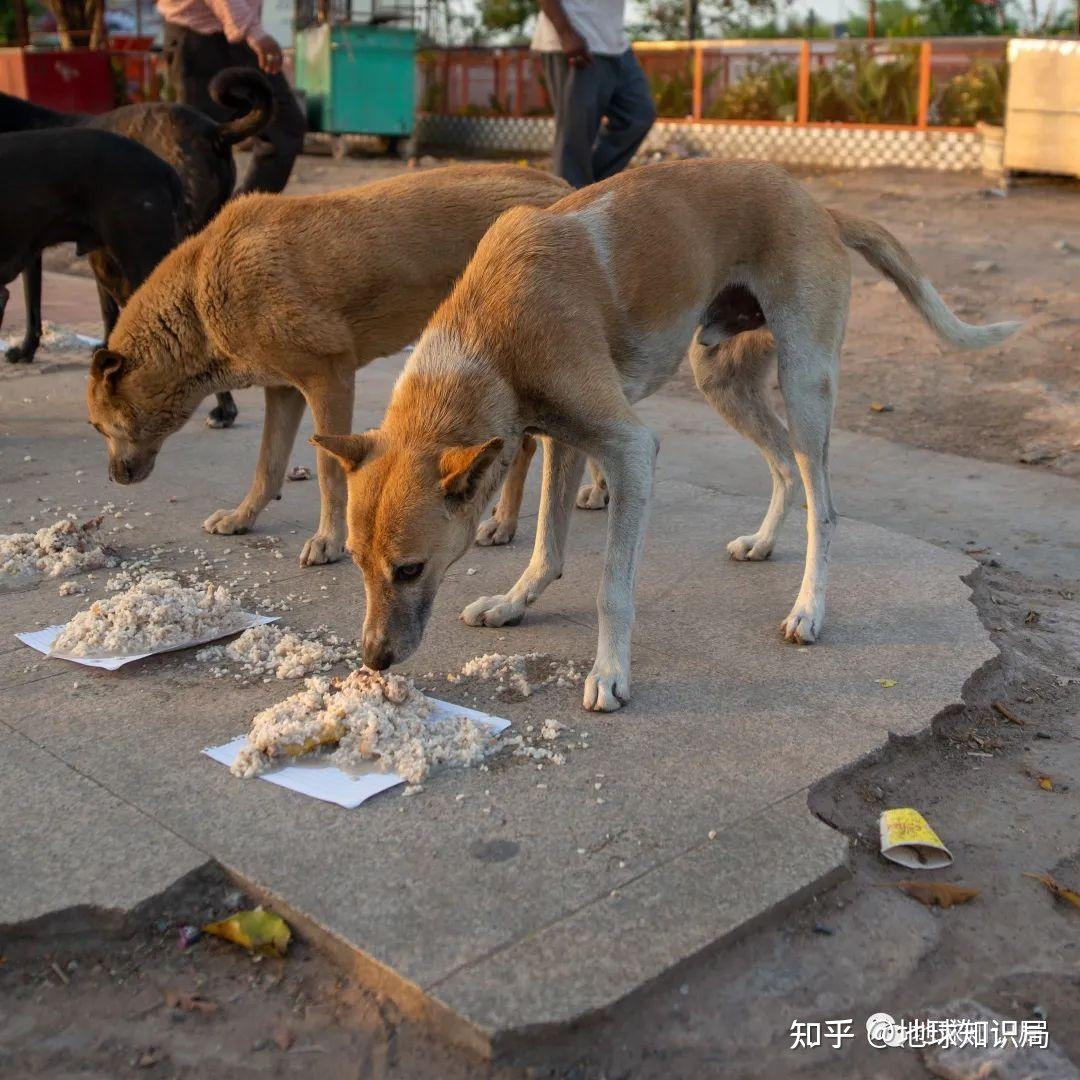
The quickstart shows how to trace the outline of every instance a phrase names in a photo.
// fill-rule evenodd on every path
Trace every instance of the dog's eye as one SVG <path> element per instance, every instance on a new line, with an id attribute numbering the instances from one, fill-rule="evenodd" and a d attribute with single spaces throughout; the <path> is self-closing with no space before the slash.
<path id="1" fill-rule="evenodd" d="M 395 568 L 394 573 L 395 580 L 402 581 L 413 580 L 417 578 L 422 574 L 425 564 L 421 562 L 403 564 Z"/>

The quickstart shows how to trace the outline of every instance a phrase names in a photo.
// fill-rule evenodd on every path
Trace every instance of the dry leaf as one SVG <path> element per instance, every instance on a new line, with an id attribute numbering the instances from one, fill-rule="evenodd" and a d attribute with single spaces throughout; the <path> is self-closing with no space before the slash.
<path id="1" fill-rule="evenodd" d="M 1052 893 L 1055 898 L 1080 909 L 1080 893 L 1060 884 L 1048 873 L 1041 874 L 1027 873 L 1025 875 L 1039 881 Z"/>
<path id="2" fill-rule="evenodd" d="M 882 688 L 894 688 L 897 684 L 897 680 L 889 678 L 880 678 L 875 680 Z"/>
<path id="3" fill-rule="evenodd" d="M 180 1009 L 186 1012 L 197 1012 L 207 1016 L 215 1014 L 219 1008 L 216 1003 L 197 994 L 187 994 L 175 991 L 168 991 L 165 996 L 165 1003 L 169 1008 Z"/>
<path id="4" fill-rule="evenodd" d="M 872 401 L 870 404 L 870 410 L 876 413 L 892 412 L 895 407 L 890 404 L 886 404 L 876 401 Z"/>
<path id="5" fill-rule="evenodd" d="M 294 1034 L 283 1024 L 275 1028 L 273 1036 L 273 1040 L 277 1047 L 284 1052 L 289 1050 L 295 1041 Z"/>
<path id="6" fill-rule="evenodd" d="M 1051 776 L 1047 774 L 1037 773 L 1029 769 L 1022 770 L 1024 775 L 1034 780 L 1043 791 L 1054 792 L 1054 782 Z"/>
<path id="7" fill-rule="evenodd" d="M 909 880 L 898 882 L 897 887 L 926 906 L 937 906 L 948 908 L 954 905 L 966 903 L 978 896 L 979 890 L 943 882 Z"/>
<path id="8" fill-rule="evenodd" d="M 1034 625 L 1039 623 L 1040 619 L 1040 612 L 1033 610 L 1029 610 L 1024 619 L 1024 623 L 1028 625 Z"/>
<path id="9" fill-rule="evenodd" d="M 991 702 L 991 707 L 1000 715 L 1009 722 L 1019 726 L 1025 726 L 1026 722 L 1015 714 L 1001 702 L 996 700 Z"/>
<path id="10" fill-rule="evenodd" d="M 251 950 L 284 956 L 291 939 L 291 932 L 287 924 L 280 916 L 260 908 L 238 912 L 221 921 L 202 926 L 204 932 L 227 940 Z"/>

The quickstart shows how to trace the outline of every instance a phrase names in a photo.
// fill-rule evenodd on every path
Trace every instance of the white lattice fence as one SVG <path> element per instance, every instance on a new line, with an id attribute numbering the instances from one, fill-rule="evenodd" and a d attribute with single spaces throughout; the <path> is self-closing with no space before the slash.
<path id="1" fill-rule="evenodd" d="M 930 129 L 894 129 L 833 125 L 676 123 L 658 121 L 643 146 L 639 159 L 678 146 L 684 152 L 724 157 L 768 159 L 782 164 L 846 168 L 902 167 L 948 171 L 979 170 L 982 138 L 976 131 L 937 131 Z M 552 117 L 498 117 L 425 115 L 419 119 L 417 134 L 422 144 L 443 149 L 459 149 L 474 152 L 540 154 L 550 151 L 555 126 Z"/>

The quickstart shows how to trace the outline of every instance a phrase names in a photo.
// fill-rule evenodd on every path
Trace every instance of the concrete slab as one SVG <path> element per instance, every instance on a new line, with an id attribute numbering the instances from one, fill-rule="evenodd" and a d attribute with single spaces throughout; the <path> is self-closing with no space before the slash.
<path id="1" fill-rule="evenodd" d="M 499 758 L 487 770 L 437 776 L 416 799 L 389 793 L 351 813 L 257 782 L 238 782 L 198 752 L 243 730 L 253 713 L 295 686 L 212 680 L 183 653 L 103 674 L 37 658 L 7 647 L 10 631 L 42 624 L 70 610 L 51 584 L 7 594 L 0 616 L 0 680 L 8 723 L 46 754 L 109 793 L 135 814 L 246 879 L 411 1011 L 424 1013 L 453 1036 L 487 1052 L 608 1005 L 688 958 L 844 873 L 844 843 L 806 810 L 808 788 L 885 744 L 891 733 L 915 734 L 959 697 L 965 679 L 995 654 L 960 581 L 974 562 L 875 526 L 843 519 L 834 553 L 827 632 L 812 649 L 782 643 L 776 627 L 798 591 L 804 541 L 801 521 L 792 519 L 773 561 L 731 564 L 723 544 L 761 518 L 764 501 L 712 490 L 721 454 L 673 420 L 658 417 L 666 441 L 641 580 L 632 707 L 611 717 L 582 713 L 577 689 L 549 689 L 521 702 L 492 704 L 490 684 L 448 684 L 446 674 L 482 652 L 540 652 L 589 664 L 595 644 L 594 600 L 607 523 L 605 514 L 575 513 L 567 572 L 519 628 L 472 629 L 456 619 L 465 602 L 509 586 L 525 563 L 534 526 L 535 476 L 518 540 L 508 549 L 476 549 L 452 570 L 438 599 L 425 645 L 408 664 L 429 693 L 506 714 L 520 730 L 552 716 L 569 725 L 566 765 L 543 767 L 520 758 Z M 102 486 L 103 448 L 84 442 L 80 370 L 50 375 L 48 397 L 32 410 L 2 407 L 4 521 L 56 502 L 120 495 L 131 502 L 124 545 L 161 547 L 161 565 L 200 569 L 289 607 L 285 622 L 355 636 L 363 617 L 360 578 L 349 564 L 300 571 L 293 561 L 315 518 L 316 484 L 289 485 L 254 537 L 207 538 L 198 529 L 206 512 L 240 498 L 256 453 L 259 401 L 253 392 L 240 395 L 244 426 L 231 432 L 207 432 L 194 423 L 171 441 L 151 482 L 129 490 Z M 356 427 L 376 421 L 399 363 L 383 361 L 362 373 Z M 100 861 L 92 845 L 69 841 L 61 861 L 76 881 L 92 879 Z M 148 893 L 161 887 L 154 867 L 142 875 Z M 177 878 L 190 868 L 189 858 L 177 857 Z M 311 449 L 301 444 L 296 459 L 311 463 Z M 744 464 L 757 453 L 739 444 Z M 35 891 L 32 872 L 20 889 Z"/>
<path id="2" fill-rule="evenodd" d="M 93 780 L 44 751 L 31 740 L 0 723 L 0 788 L 4 793 L 4 823 L 0 833 L 0 863 L 3 867 L 4 887 L 0 892 L 0 929 L 9 932 L 15 925 L 63 915 L 68 929 L 75 929 L 90 909 L 100 918 L 102 913 L 121 919 L 133 908 L 207 862 L 206 856 Z"/>
<path id="3" fill-rule="evenodd" d="M 564 766 L 543 768 L 516 758 L 481 771 L 435 777 L 420 798 L 381 797 L 352 815 L 258 783 L 239 783 L 197 752 L 238 732 L 257 709 L 289 692 L 287 686 L 213 683 L 179 656 L 73 682 L 70 667 L 7 688 L 17 729 L 272 896 L 328 941 L 346 945 L 407 1007 L 424 1010 L 456 1038 L 493 1052 L 537 1029 L 605 1007 L 649 979 L 844 871 L 844 842 L 810 817 L 805 800 L 809 786 L 884 744 L 890 730 L 912 733 L 953 700 L 973 668 L 993 654 L 958 578 L 969 562 L 859 523 L 845 521 L 833 581 L 834 637 L 803 651 L 780 642 L 771 608 L 789 603 L 798 579 L 798 549 L 786 560 L 749 567 L 706 558 L 704 549 L 720 545 L 715 522 L 752 519 L 763 507 L 682 484 L 661 494 L 646 566 L 632 708 L 613 717 L 583 714 L 577 689 L 546 690 L 523 702 L 491 706 L 489 686 L 447 684 L 444 675 L 481 651 L 537 651 L 585 661 L 594 649 L 593 571 L 604 527 L 603 515 L 579 515 L 568 577 L 519 629 L 473 630 L 455 618 L 465 601 L 513 576 L 524 553 L 479 551 L 452 575 L 440 597 L 426 645 L 408 666 L 437 695 L 495 709 L 521 727 L 553 715 L 571 726 L 575 745 Z M 338 586 L 297 616 L 326 622 L 344 634 L 359 626 L 361 597 L 355 570 L 328 567 Z M 695 582 L 684 578 L 692 559 L 710 570 Z M 886 692 L 873 679 L 888 674 L 898 687 Z"/>

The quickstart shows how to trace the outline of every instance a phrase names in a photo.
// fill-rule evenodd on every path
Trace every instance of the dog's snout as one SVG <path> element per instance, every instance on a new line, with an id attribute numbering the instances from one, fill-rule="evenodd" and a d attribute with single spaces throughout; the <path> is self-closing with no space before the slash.
<path id="1" fill-rule="evenodd" d="M 394 662 L 395 658 L 393 650 L 385 642 L 365 639 L 363 654 L 365 665 L 372 670 L 381 671 L 391 666 Z"/>

